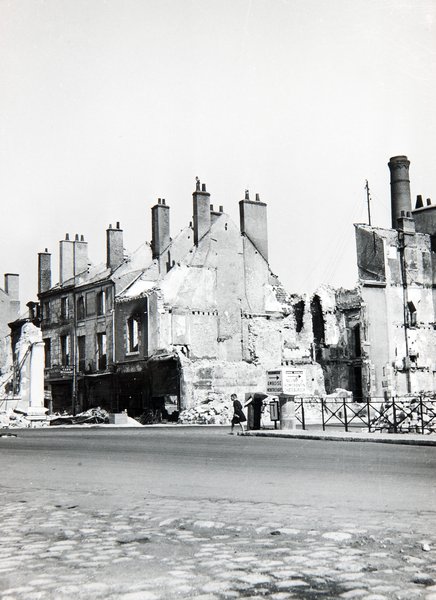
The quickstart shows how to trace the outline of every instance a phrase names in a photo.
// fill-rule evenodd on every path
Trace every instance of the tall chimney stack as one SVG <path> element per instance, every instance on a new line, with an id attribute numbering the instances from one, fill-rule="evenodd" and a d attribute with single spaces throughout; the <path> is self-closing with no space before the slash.
<path id="1" fill-rule="evenodd" d="M 38 294 L 45 292 L 51 288 L 51 255 L 46 248 L 45 251 L 38 254 Z"/>
<path id="2" fill-rule="evenodd" d="M 249 190 L 245 190 L 245 199 L 239 202 L 240 210 L 240 230 L 242 234 L 246 235 L 266 261 L 268 261 L 268 240 L 267 217 L 267 205 L 260 201 L 259 194 L 256 194 L 256 201 L 249 200 Z"/>
<path id="3" fill-rule="evenodd" d="M 210 229 L 211 224 L 210 205 L 210 195 L 206 190 L 206 184 L 200 184 L 200 180 L 196 177 L 196 189 L 193 194 L 193 210 L 194 232 L 194 244 L 198 245 L 199 241 L 207 234 Z"/>
<path id="4" fill-rule="evenodd" d="M 84 240 L 84 236 L 76 234 L 74 245 L 74 257 L 75 263 L 74 270 L 74 274 L 77 275 L 84 272 L 88 269 L 88 243 Z"/>
<path id="5" fill-rule="evenodd" d="M 4 276 L 4 290 L 8 295 L 11 300 L 19 300 L 19 274 L 6 273 Z"/>
<path id="6" fill-rule="evenodd" d="M 158 203 L 153 206 L 151 210 L 152 212 L 152 252 L 153 258 L 158 258 L 168 247 L 170 243 L 170 208 L 166 204 L 164 199 L 159 198 Z"/>
<path id="7" fill-rule="evenodd" d="M 66 281 L 73 278 L 74 274 L 74 241 L 69 239 L 69 234 L 67 233 L 64 240 L 59 241 L 59 282 L 61 285 Z"/>
<path id="8" fill-rule="evenodd" d="M 106 259 L 107 257 L 106 263 L 107 267 L 113 271 L 121 265 L 124 259 L 124 254 L 123 231 L 120 227 L 120 223 L 118 221 L 115 228 L 113 228 L 111 223 L 106 231 Z"/>
<path id="9" fill-rule="evenodd" d="M 410 162 L 406 156 L 396 156 L 391 158 L 388 164 L 390 171 L 391 195 L 391 210 L 392 228 L 397 229 L 398 220 L 401 216 L 402 212 L 406 213 L 411 211 L 411 196 L 410 191 L 409 168 Z"/>

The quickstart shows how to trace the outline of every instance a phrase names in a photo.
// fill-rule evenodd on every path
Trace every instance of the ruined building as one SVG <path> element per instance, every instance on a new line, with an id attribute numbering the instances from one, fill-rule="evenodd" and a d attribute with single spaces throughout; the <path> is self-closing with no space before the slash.
<path id="1" fill-rule="evenodd" d="M 355 225 L 359 286 L 352 291 L 323 289 L 313 297 L 314 339 L 316 358 L 323 368 L 327 393 L 339 387 L 351 390 L 355 398 L 382 398 L 399 395 L 435 392 L 436 354 L 436 324 L 435 301 L 436 277 L 436 208 L 428 198 L 425 207 L 420 195 L 417 199 L 416 207 L 412 211 L 409 175 L 409 162 L 406 156 L 397 156 L 390 159 L 392 227 L 388 229 L 359 224 Z"/>
<path id="2" fill-rule="evenodd" d="M 314 358 L 311 311 L 305 299 L 287 294 L 268 265 L 267 205 L 258 199 L 250 200 L 248 190 L 240 204 L 240 225 L 236 226 L 221 206 L 215 211 L 205 185 L 197 181 L 193 197 L 193 221 L 173 238 L 170 234 L 170 207 L 161 198 L 152 209 L 152 243 L 145 242 L 134 254 L 124 252 L 123 233 L 119 226 L 107 229 L 107 259 L 105 265 L 89 266 L 87 244 L 82 237 L 60 241 L 60 278 L 54 287 L 51 283 L 51 257 L 47 251 L 39 254 L 39 297 L 41 309 L 41 326 L 46 352 L 45 382 L 54 410 L 80 410 L 99 405 L 113 411 L 128 410 L 132 416 L 148 410 L 164 410 L 171 404 L 179 409 L 193 406 L 210 394 L 242 393 L 265 390 L 266 370 L 285 364 L 304 364 L 309 394 L 324 393 L 324 381 L 321 369 Z"/>
<path id="3" fill-rule="evenodd" d="M 4 289 L 0 289 L 0 377 L 11 363 L 10 336 L 10 332 L 8 323 L 18 318 L 20 313 L 19 288 L 19 275 L 10 273 L 4 274 Z"/>

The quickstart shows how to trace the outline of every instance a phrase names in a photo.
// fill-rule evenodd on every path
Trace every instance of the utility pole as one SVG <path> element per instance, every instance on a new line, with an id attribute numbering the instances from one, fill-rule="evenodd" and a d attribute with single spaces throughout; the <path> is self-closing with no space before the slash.
<path id="1" fill-rule="evenodd" d="M 371 220 L 370 201 L 371 199 L 369 186 L 368 181 L 367 179 L 366 181 L 365 188 L 367 197 L 367 201 L 368 217 L 368 225 L 371 226 Z"/>
<path id="2" fill-rule="evenodd" d="M 76 242 L 74 239 L 73 244 L 73 288 L 72 292 L 73 324 L 73 339 L 71 340 L 72 358 L 72 414 L 76 416 L 77 396 L 77 326 L 76 301 Z"/>

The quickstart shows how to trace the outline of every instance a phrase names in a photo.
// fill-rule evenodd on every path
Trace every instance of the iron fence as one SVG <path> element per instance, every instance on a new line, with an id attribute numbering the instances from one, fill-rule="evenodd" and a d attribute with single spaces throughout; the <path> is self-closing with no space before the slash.
<path id="1" fill-rule="evenodd" d="M 436 432 L 436 401 L 435 397 L 419 396 L 409 397 L 376 398 L 366 398 L 359 401 L 353 401 L 346 397 L 295 397 L 295 418 L 303 430 L 309 429 L 313 425 L 317 426 L 321 425 L 324 431 L 328 428 L 340 428 L 346 431 L 357 430 L 372 432 L 399 433 L 415 433 L 426 434 Z"/>

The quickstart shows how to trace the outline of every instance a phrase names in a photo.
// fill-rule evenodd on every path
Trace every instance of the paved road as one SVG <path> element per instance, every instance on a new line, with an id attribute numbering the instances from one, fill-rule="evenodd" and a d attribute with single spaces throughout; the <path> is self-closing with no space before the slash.
<path id="1" fill-rule="evenodd" d="M 362 598 L 370 600 L 389 598 L 436 598 L 436 537 L 435 448 L 229 436 L 224 428 L 171 428 L 128 430 L 77 429 L 20 431 L 17 438 L 0 438 L 0 517 L 2 524 L 0 543 L 0 596 L 2 600 L 60 598 L 104 598 L 143 599 L 197 598 L 211 600 L 225 598 Z"/>

